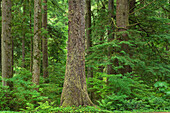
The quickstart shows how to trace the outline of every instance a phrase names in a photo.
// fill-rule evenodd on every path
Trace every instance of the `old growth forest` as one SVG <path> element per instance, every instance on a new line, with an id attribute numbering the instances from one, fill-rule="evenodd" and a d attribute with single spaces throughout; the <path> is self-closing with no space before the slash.
<path id="1" fill-rule="evenodd" d="M 1 60 L 0 65 L 0 112 L 5 113 L 9 112 L 54 113 L 114 113 L 157 112 L 170 112 L 170 4 L 170 0 L 0 0 L 0 21 L 1 19 L 0 28 L 1 35 L 0 42 L 0 56 Z"/>

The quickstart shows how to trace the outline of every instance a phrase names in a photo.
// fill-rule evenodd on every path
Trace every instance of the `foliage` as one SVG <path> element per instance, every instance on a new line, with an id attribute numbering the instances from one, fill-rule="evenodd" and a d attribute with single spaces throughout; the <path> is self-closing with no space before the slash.
<path id="1" fill-rule="evenodd" d="M 50 102 L 54 102 L 54 103 L 57 107 L 60 103 L 60 99 L 62 91 L 63 84 L 64 82 L 65 66 L 62 65 L 65 65 L 61 63 L 57 63 L 53 62 L 51 59 L 52 62 L 50 62 L 48 63 L 52 66 L 49 66 L 49 78 L 47 78 L 49 83 L 44 84 L 44 83 L 40 85 L 40 89 L 41 95 L 48 97 L 48 98 Z"/>
<path id="2" fill-rule="evenodd" d="M 48 99 L 48 97 L 41 96 L 41 94 L 33 89 L 37 87 L 38 86 L 34 86 L 30 80 L 28 79 L 32 76 L 30 72 L 26 70 L 19 67 L 15 70 L 16 73 L 13 78 L 9 79 L 9 81 L 12 81 L 14 85 L 11 91 L 9 88 L 9 87 L 0 86 L 0 110 L 9 110 L 16 111 L 20 110 L 24 108 L 26 108 L 27 104 L 34 104 L 34 106 L 37 106 L 37 102 L 44 101 Z"/>
<path id="3" fill-rule="evenodd" d="M 102 80 L 96 80 L 93 78 L 92 80 L 90 77 L 88 84 L 92 85 L 94 87 L 90 88 L 89 87 L 89 91 L 92 91 L 96 93 L 94 94 L 100 96 L 98 97 L 94 97 L 98 99 L 99 106 L 105 109 L 112 111 L 118 110 L 123 111 L 128 111 L 143 110 L 147 110 L 149 109 L 154 111 L 155 110 L 170 110 L 169 105 L 170 107 L 170 100 L 167 92 L 169 88 L 167 83 L 165 82 L 156 82 L 154 86 L 157 88 L 156 91 L 157 92 L 153 91 L 156 89 L 154 87 L 152 88 L 146 85 L 145 85 L 143 81 L 139 81 L 140 78 L 138 76 L 132 76 L 126 77 L 128 76 L 122 76 L 121 74 L 117 75 L 111 75 L 103 74 L 102 77 L 104 78 L 108 77 L 108 84 L 104 79 Z M 162 88 L 163 89 L 159 89 L 158 87 Z"/>
<path id="4" fill-rule="evenodd" d="M 26 110 L 23 111 L 28 112 L 39 112 L 43 113 L 52 112 L 62 112 L 73 113 L 77 112 L 82 113 L 86 112 L 91 113 L 95 112 L 97 113 L 102 112 L 106 112 L 104 113 L 111 112 L 106 110 L 101 110 L 101 109 L 89 106 L 83 107 L 84 106 L 74 107 L 75 106 L 69 107 L 56 107 L 52 104 L 54 104 L 54 102 L 49 103 L 47 100 L 45 103 L 40 102 L 38 103 L 39 105 L 38 107 L 34 108 L 33 105 L 29 105 Z"/>
<path id="5" fill-rule="evenodd" d="M 6 80 L 13 82 L 13 88 L 0 86 L 0 110 L 5 111 L 41 112 L 47 113 L 48 112 L 115 112 L 141 112 L 170 111 L 170 89 L 169 85 L 170 81 L 170 61 L 169 46 L 170 36 L 169 31 L 170 27 L 169 25 L 170 21 L 169 14 L 169 3 L 165 0 L 146 0 L 142 3 L 138 0 L 136 0 L 136 5 L 134 11 L 134 13 L 129 15 L 129 23 L 127 31 L 119 32 L 117 30 L 115 15 L 116 15 L 116 5 L 114 5 L 114 18 L 112 18 L 114 30 L 114 39 L 109 42 L 108 39 L 108 31 L 112 28 L 108 14 L 108 0 L 92 0 L 92 23 L 91 30 L 92 46 L 90 49 L 91 54 L 86 54 L 86 67 L 91 67 L 93 70 L 93 78 L 87 78 L 88 90 L 89 94 L 93 93 L 92 101 L 99 106 L 98 108 L 79 106 L 81 107 L 59 107 L 61 94 L 64 80 L 66 60 L 66 45 L 68 34 L 67 35 L 68 27 L 68 6 L 67 4 L 68 0 L 48 0 L 48 30 L 41 29 L 42 36 L 48 36 L 48 54 L 49 64 L 48 69 L 49 73 L 49 77 L 44 79 L 45 78 L 40 77 L 40 86 L 34 86 L 31 81 L 32 79 L 32 75 L 29 70 L 30 66 L 30 52 L 31 50 L 30 45 L 31 39 L 34 35 L 33 20 L 33 2 L 30 3 L 26 0 L 26 13 L 23 17 L 23 10 L 24 0 L 13 0 L 12 15 L 12 28 L 14 63 L 14 77 Z M 22 38 L 25 31 L 25 49 L 26 53 L 25 58 L 25 64 L 26 68 L 21 68 L 22 64 Z M 107 74 L 107 65 L 111 65 L 115 73 Z M 126 68 L 126 66 L 130 66 L 133 70 L 130 72 L 122 73 L 122 70 Z M 119 39 L 124 32 L 128 36 L 128 40 L 124 41 Z M 108 48 L 112 47 L 112 55 L 108 58 Z M 122 50 L 122 45 L 126 45 L 129 47 L 129 51 Z M 32 89 L 39 87 L 39 93 Z M 48 83 L 44 83 L 44 81 L 48 81 Z"/>

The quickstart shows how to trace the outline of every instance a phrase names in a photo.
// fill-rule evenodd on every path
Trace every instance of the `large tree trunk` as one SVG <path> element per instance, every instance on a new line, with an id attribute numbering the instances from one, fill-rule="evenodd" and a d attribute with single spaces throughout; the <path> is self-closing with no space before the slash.
<path id="1" fill-rule="evenodd" d="M 119 32 L 122 32 L 127 30 L 128 29 L 129 19 L 129 4 L 128 0 L 117 0 L 116 5 L 117 3 L 116 12 L 116 22 L 118 29 Z M 124 73 L 130 72 L 132 71 L 131 67 L 128 65 L 124 65 L 123 64 L 124 70 L 123 68 L 121 69 L 120 70 L 121 74 L 126 74 Z M 128 35 L 126 33 L 122 33 L 120 37 L 119 35 L 119 40 L 122 41 L 128 41 Z M 129 48 L 127 44 L 122 44 L 121 46 L 121 50 L 125 51 L 128 55 L 129 52 Z"/>
<path id="2" fill-rule="evenodd" d="M 9 86 L 13 85 L 11 84 L 4 79 L 8 78 L 11 78 L 12 76 L 12 44 L 11 27 L 11 18 L 12 20 L 11 12 L 11 8 L 12 4 L 11 0 L 2 0 L 2 39 L 1 41 L 2 45 L 1 43 L 2 53 L 2 85 L 5 86 Z"/>
<path id="3" fill-rule="evenodd" d="M 43 36 L 42 39 L 42 45 L 43 59 L 43 77 L 46 78 L 48 77 L 48 68 L 47 70 L 48 66 L 48 40 L 46 36 Z M 47 0 L 45 0 L 42 2 L 46 5 L 43 5 L 43 8 L 44 12 L 42 16 L 42 28 L 43 26 L 44 30 L 47 30 Z"/>
<path id="4" fill-rule="evenodd" d="M 82 105 L 83 106 L 89 105 L 93 105 L 88 95 L 86 82 L 85 69 L 85 23 L 84 12 L 85 0 L 69 0 L 69 24 L 68 41 L 68 45 L 67 49 L 68 49 L 67 57 L 66 68 L 64 84 L 62 93 L 61 98 L 61 106 L 74 106 L 72 105 L 78 106 Z"/>
<path id="5" fill-rule="evenodd" d="M 41 36 L 41 0 L 34 0 L 34 32 L 33 47 L 33 69 L 32 82 L 37 85 L 39 85 L 40 69 L 40 55 L 41 49 L 40 51 L 41 46 L 40 48 L 41 44 L 41 41 L 40 36 L 41 38 L 40 34 Z M 38 88 L 35 89 L 38 91 Z"/>
<path id="6" fill-rule="evenodd" d="M 113 23 L 112 19 L 114 19 L 114 0 L 109 0 L 108 3 L 109 18 L 110 19 L 109 24 L 110 22 L 110 27 L 108 31 L 108 42 L 111 42 L 114 38 L 114 32 L 113 34 L 114 30 Z M 110 60 L 113 53 L 113 47 L 109 46 L 108 49 L 108 59 L 109 59 L 111 64 L 107 65 L 107 74 L 113 74 L 114 72 L 112 65 L 113 65 L 113 61 L 111 60 Z"/>

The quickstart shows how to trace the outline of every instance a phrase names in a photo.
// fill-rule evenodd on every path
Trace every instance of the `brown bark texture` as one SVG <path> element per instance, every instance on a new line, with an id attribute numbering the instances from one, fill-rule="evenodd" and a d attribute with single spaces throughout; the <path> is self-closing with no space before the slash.
<path id="1" fill-rule="evenodd" d="M 85 23 L 84 12 L 85 0 L 69 0 L 69 17 L 68 15 L 69 21 L 68 40 L 67 51 L 68 49 L 67 55 L 66 68 L 64 84 L 62 93 L 61 97 L 61 101 L 60 105 L 65 107 L 68 106 L 80 106 L 80 105 L 84 106 L 89 105 L 93 105 L 88 95 L 86 82 L 85 69 Z"/>
<path id="2" fill-rule="evenodd" d="M 114 30 L 113 23 L 112 19 L 114 19 L 114 0 L 109 0 L 108 3 L 109 18 L 110 27 L 108 31 L 108 42 L 111 42 L 114 38 Z M 107 74 L 113 74 L 114 72 L 114 70 L 112 66 L 113 65 L 113 61 L 110 60 L 113 53 L 113 47 L 111 47 L 111 44 L 108 48 L 108 59 L 109 59 L 111 64 L 107 65 Z"/>
<path id="3" fill-rule="evenodd" d="M 25 24 L 24 26 L 25 22 L 25 18 L 26 8 L 26 0 L 24 0 L 23 5 L 23 17 L 24 15 L 23 20 L 23 31 L 22 44 L 22 67 L 25 68 Z"/>
<path id="4" fill-rule="evenodd" d="M 31 35 L 30 39 L 31 37 L 30 50 L 30 72 L 32 73 L 33 68 L 32 70 L 33 66 L 33 38 Z M 29 25 L 30 29 L 30 34 L 32 34 L 32 24 L 31 26 L 32 22 L 32 18 L 31 20 L 32 14 L 32 7 L 31 6 L 32 0 L 29 0 L 29 15 L 30 21 Z"/>
<path id="5" fill-rule="evenodd" d="M 86 33 L 87 47 L 87 55 L 88 57 L 91 53 L 89 49 L 91 48 L 89 47 L 92 47 L 91 30 L 91 0 L 86 0 Z M 87 67 L 87 76 L 89 77 L 93 77 L 93 71 L 92 67 Z"/>
<path id="6" fill-rule="evenodd" d="M 118 32 L 122 32 L 127 30 L 128 29 L 129 21 L 129 1 L 127 0 L 117 0 L 116 5 L 117 3 L 116 10 L 116 24 L 118 28 Z M 121 74 L 128 73 L 126 72 L 131 72 L 132 70 L 130 66 L 128 65 L 123 65 L 124 68 L 120 69 Z M 120 34 L 122 35 L 118 36 L 120 41 L 128 41 L 128 35 L 126 33 L 122 33 Z M 129 53 L 129 48 L 127 44 L 122 44 L 121 46 L 121 50 L 126 51 L 124 52 Z M 118 66 L 118 61 L 117 64 Z"/>
<path id="7" fill-rule="evenodd" d="M 41 35 L 40 37 L 41 33 L 41 0 L 34 0 L 34 31 L 33 46 L 33 70 L 32 81 L 35 85 L 39 85 L 40 71 L 40 56 L 41 50 L 40 51 L 41 46 L 40 48 L 41 44 L 41 37 L 40 39 Z M 35 89 L 38 91 L 38 88 Z"/>
<path id="8" fill-rule="evenodd" d="M 46 78 L 48 77 L 48 40 L 46 36 L 44 34 L 42 37 L 42 45 L 43 59 L 43 77 Z M 43 5 L 42 21 L 42 27 L 45 29 L 43 30 L 47 30 L 47 0 L 43 0 L 43 3 L 46 5 Z"/>
<path id="9" fill-rule="evenodd" d="M 128 0 L 117 0 L 116 5 L 117 3 L 116 12 L 116 24 L 117 22 L 118 31 L 125 31 L 126 30 L 129 23 L 129 5 Z"/>
<path id="10" fill-rule="evenodd" d="M 91 31 L 91 0 L 86 0 L 86 37 L 87 43 L 86 41 L 87 47 L 87 57 L 91 54 L 90 47 L 92 47 Z M 93 68 L 88 66 L 87 69 L 87 77 L 90 78 L 90 77 L 93 78 Z M 93 100 L 94 94 L 93 92 L 89 92 L 89 97 L 90 95 L 91 100 Z M 94 86 L 90 86 L 88 87 L 92 87 Z"/>
<path id="11" fill-rule="evenodd" d="M 0 0 L 0 16 L 2 16 L 2 3 L 1 5 L 2 0 Z M 1 44 L 0 46 L 0 59 L 2 58 L 1 55 L 2 57 L 1 46 Z M 2 65 L 1 59 L 0 61 L 0 69 L 2 72 Z M 1 43 L 1 41 L 2 35 L 0 35 L 0 45 Z M 0 34 L 2 34 L 2 30 L 0 30 Z"/>
<path id="12" fill-rule="evenodd" d="M 11 78 L 12 76 L 12 44 L 11 27 L 11 18 L 12 20 L 11 12 L 11 8 L 12 4 L 11 0 L 2 0 L 2 38 L 1 42 L 2 54 L 2 85 L 5 86 L 9 86 L 11 85 L 10 82 L 9 82 L 4 79 L 8 78 Z"/>

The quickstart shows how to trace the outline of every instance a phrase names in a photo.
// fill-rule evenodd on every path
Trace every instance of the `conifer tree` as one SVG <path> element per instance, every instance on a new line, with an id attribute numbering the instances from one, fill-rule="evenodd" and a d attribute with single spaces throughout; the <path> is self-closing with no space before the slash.
<path id="1" fill-rule="evenodd" d="M 37 85 L 39 85 L 40 71 L 40 55 L 41 49 L 40 51 L 41 39 L 40 37 L 41 33 L 41 0 L 34 0 L 34 31 L 33 46 L 33 69 L 32 82 Z M 38 91 L 38 88 L 35 89 Z"/>
<path id="2" fill-rule="evenodd" d="M 47 36 L 42 36 L 42 46 L 43 60 L 43 76 L 44 78 L 48 77 L 48 68 L 47 70 L 48 66 L 48 44 L 47 46 L 48 42 Z M 47 30 L 47 0 L 45 0 L 42 2 L 46 5 L 43 5 L 42 21 L 42 27 L 45 29 L 43 30 Z"/>
<path id="3" fill-rule="evenodd" d="M 116 21 L 118 33 L 119 32 L 122 34 L 119 36 L 119 40 L 122 41 L 128 41 L 128 37 L 127 33 L 122 33 L 128 29 L 129 21 L 129 1 L 127 0 L 117 0 L 116 5 L 117 3 L 116 10 Z M 122 66 L 124 67 L 119 70 L 121 74 L 126 74 L 124 73 L 130 72 L 132 71 L 130 66 L 128 65 L 124 65 Z M 121 50 L 119 51 L 123 51 L 126 52 L 127 55 L 129 53 L 129 49 L 128 45 L 123 43 L 122 45 L 121 43 Z M 119 64 L 117 61 L 116 65 L 118 66 Z"/>
<path id="4" fill-rule="evenodd" d="M 13 85 L 9 82 L 5 80 L 5 79 L 13 77 L 12 76 L 12 44 L 11 27 L 11 22 L 12 18 L 11 13 L 11 8 L 12 4 L 11 0 L 2 0 L 2 38 L 1 42 L 2 56 L 2 85 L 5 86 L 9 86 Z"/>
<path id="5" fill-rule="evenodd" d="M 69 17 L 68 15 L 69 21 L 68 41 L 68 45 L 67 50 L 68 50 L 67 55 L 66 68 L 65 77 L 62 94 L 61 97 L 61 106 L 74 106 L 72 105 L 78 106 L 82 105 L 83 106 L 89 105 L 93 105 L 89 97 L 87 90 L 86 80 L 85 71 L 85 21 L 84 14 L 85 0 L 69 0 Z"/>

